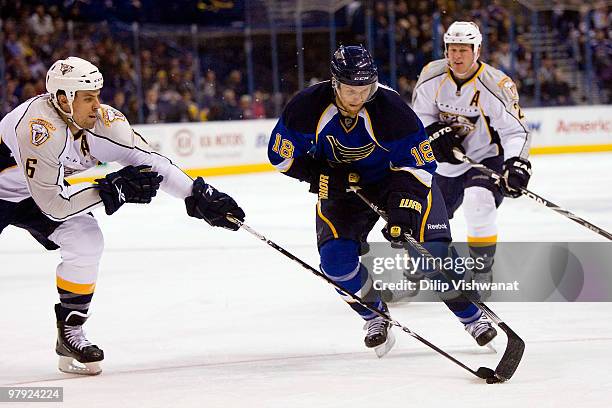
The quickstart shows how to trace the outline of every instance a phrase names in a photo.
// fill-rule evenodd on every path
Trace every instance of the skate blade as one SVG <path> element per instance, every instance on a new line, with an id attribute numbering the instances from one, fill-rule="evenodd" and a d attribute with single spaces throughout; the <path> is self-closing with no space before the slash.
<path id="1" fill-rule="evenodd" d="M 390 329 L 387 334 L 387 341 L 384 343 L 374 348 L 374 350 L 378 358 L 381 358 L 385 356 L 393 347 L 395 343 L 395 337 L 392 331 Z"/>
<path id="2" fill-rule="evenodd" d="M 496 354 L 497 354 L 497 350 L 494 345 L 494 340 L 491 341 L 484 346 L 489 349 L 492 352 Z"/>
<path id="3" fill-rule="evenodd" d="M 60 356 L 59 359 L 58 369 L 62 372 L 70 374 L 87 375 L 93 376 L 99 374 L 103 371 L 99 362 L 85 363 L 81 363 L 77 361 L 71 357 Z"/>

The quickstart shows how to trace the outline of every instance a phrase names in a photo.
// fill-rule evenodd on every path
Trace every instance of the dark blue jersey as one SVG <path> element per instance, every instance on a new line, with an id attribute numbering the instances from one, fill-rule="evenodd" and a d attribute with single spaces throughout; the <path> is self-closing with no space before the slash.
<path id="1" fill-rule="evenodd" d="M 360 175 L 360 184 L 365 185 L 386 182 L 397 184 L 396 191 L 409 191 L 422 197 L 426 196 L 431 186 L 432 176 L 436 169 L 435 159 L 422 124 L 416 115 L 394 90 L 380 86 L 373 99 L 365 104 L 355 119 L 343 116 L 335 104 L 335 95 L 330 81 L 326 81 L 307 88 L 292 98 L 285 108 L 271 135 L 268 151 L 269 160 L 280 172 L 310 183 L 318 163 L 326 162 L 332 166 L 346 166 Z"/>

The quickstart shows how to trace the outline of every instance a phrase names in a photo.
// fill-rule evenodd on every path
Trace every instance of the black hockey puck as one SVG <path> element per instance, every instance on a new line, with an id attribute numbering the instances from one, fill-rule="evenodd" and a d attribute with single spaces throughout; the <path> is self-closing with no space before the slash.
<path id="1" fill-rule="evenodd" d="M 495 374 L 494 370 L 491 369 L 486 367 L 481 367 L 476 371 L 476 375 L 480 378 L 485 379 L 495 378 Z"/>
<path id="2" fill-rule="evenodd" d="M 495 376 L 493 376 L 486 379 L 486 381 L 487 384 L 491 384 L 500 383 L 504 381 Z"/>

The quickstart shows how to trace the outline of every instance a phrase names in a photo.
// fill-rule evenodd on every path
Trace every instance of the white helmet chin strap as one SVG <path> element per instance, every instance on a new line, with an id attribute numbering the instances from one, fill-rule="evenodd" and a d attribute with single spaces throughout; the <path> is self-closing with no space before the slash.
<path id="1" fill-rule="evenodd" d="M 462 79 L 468 77 L 471 72 L 471 71 L 476 64 L 476 61 L 478 60 L 474 60 L 468 69 L 465 73 L 459 73 L 455 71 L 452 67 L 450 63 L 448 63 L 449 68 L 457 78 Z"/>
<path id="2" fill-rule="evenodd" d="M 462 79 L 468 77 L 470 73 L 475 66 L 477 66 L 478 60 L 479 59 L 480 47 L 478 47 L 478 48 L 474 53 L 474 57 L 472 63 L 465 73 L 461 74 L 456 72 L 452 67 L 450 61 L 448 57 L 448 53 L 449 52 L 445 51 L 445 56 L 447 60 L 447 64 L 449 68 L 457 78 Z"/>
<path id="3" fill-rule="evenodd" d="M 68 105 L 70 109 L 70 112 L 67 112 L 62 109 L 58 99 L 57 94 L 53 100 L 54 105 L 65 118 L 65 122 L 69 125 L 71 125 L 75 126 L 78 130 L 82 130 L 83 128 L 77 124 L 73 117 L 73 110 L 72 103 L 74 102 L 68 102 Z"/>

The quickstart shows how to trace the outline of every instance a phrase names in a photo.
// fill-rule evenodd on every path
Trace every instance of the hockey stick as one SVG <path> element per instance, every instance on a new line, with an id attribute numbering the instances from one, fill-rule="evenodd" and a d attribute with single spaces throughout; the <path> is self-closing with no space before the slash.
<path id="1" fill-rule="evenodd" d="M 472 374 L 482 379 L 486 379 L 488 383 L 496 382 L 496 373 L 491 368 L 483 367 L 479 367 L 476 371 L 421 336 L 392 318 L 388 315 L 369 305 L 359 297 L 346 290 L 335 282 L 322 273 L 299 258 L 267 238 L 252 228 L 242 221 L 228 214 L 227 219 L 236 224 L 243 229 L 285 256 L 301 265 L 304 268 L 325 281 L 336 289 L 347 295 L 353 300 L 370 311 L 382 318 L 393 326 L 397 327 L 414 338 L 440 354 Z"/>
<path id="2" fill-rule="evenodd" d="M 519 191 L 525 196 L 545 206 L 570 219 L 596 233 L 605 237 L 610 240 L 612 240 L 612 234 L 579 217 L 567 210 L 561 208 L 557 205 L 549 201 L 525 188 L 519 188 Z M 495 180 L 500 180 L 502 175 L 482 164 L 475 161 L 455 148 L 453 152 L 457 159 L 469 164 L 476 169 Z"/>
<path id="3" fill-rule="evenodd" d="M 496 369 L 492 378 L 487 378 L 487 383 L 503 382 L 508 380 L 512 377 L 519 365 L 523 355 L 525 346 L 524 341 L 485 304 L 466 293 L 463 294 L 480 309 L 502 330 L 506 333 L 508 340 L 505 351 Z M 358 187 L 351 187 L 351 190 L 360 198 L 375 212 L 387 222 L 387 216 L 383 211 L 360 192 Z M 410 235 L 406 233 L 404 235 L 410 246 L 426 258 L 433 258 L 430 252 L 425 248 Z M 453 279 L 441 268 L 436 268 L 436 272 L 451 280 Z"/>

